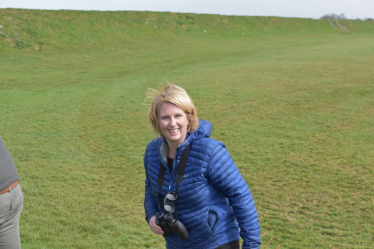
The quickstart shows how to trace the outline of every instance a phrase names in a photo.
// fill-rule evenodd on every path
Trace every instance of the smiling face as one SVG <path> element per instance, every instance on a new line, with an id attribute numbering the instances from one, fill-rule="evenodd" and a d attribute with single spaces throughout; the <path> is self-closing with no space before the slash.
<path id="1" fill-rule="evenodd" d="M 161 106 L 159 112 L 159 124 L 161 132 L 164 136 L 168 142 L 169 146 L 172 146 L 176 148 L 179 144 L 183 143 L 186 137 L 187 133 L 187 127 L 189 123 L 186 113 L 180 108 L 173 104 L 169 102 L 164 102 Z"/>

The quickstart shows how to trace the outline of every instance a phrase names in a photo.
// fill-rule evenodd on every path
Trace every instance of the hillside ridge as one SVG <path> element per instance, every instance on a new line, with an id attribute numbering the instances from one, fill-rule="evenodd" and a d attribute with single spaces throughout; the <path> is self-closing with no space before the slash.
<path id="1" fill-rule="evenodd" d="M 119 39 L 128 39 L 141 36 L 178 36 L 228 38 L 243 38 L 265 36 L 299 35 L 314 34 L 354 34 L 374 32 L 374 21 L 340 20 L 333 25 L 331 20 L 318 20 L 312 19 L 257 16 L 231 16 L 207 14 L 137 11 L 85 11 L 63 10 L 39 10 L 17 9 L 0 9 L 0 51 L 15 48 L 21 49 L 31 47 L 35 50 L 39 50 L 43 47 L 57 47 L 63 44 L 90 44 Z"/>

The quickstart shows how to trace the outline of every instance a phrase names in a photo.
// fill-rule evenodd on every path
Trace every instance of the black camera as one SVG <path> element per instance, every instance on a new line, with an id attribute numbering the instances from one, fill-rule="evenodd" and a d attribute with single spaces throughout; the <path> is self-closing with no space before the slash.
<path id="1" fill-rule="evenodd" d="M 171 236 L 173 232 L 171 230 L 167 224 L 164 219 L 164 214 L 163 212 L 159 212 L 158 214 L 157 212 L 156 218 L 156 222 L 154 223 L 160 227 L 161 227 L 164 232 L 163 236 L 166 237 L 167 237 Z"/>
<path id="2" fill-rule="evenodd" d="M 163 212 L 159 212 L 156 216 L 156 224 L 161 227 L 164 232 L 164 237 L 168 237 L 175 233 L 178 235 L 180 239 L 184 240 L 188 239 L 189 235 L 188 231 L 182 222 L 177 219 L 175 219 L 171 213 L 167 213 L 165 216 Z"/>

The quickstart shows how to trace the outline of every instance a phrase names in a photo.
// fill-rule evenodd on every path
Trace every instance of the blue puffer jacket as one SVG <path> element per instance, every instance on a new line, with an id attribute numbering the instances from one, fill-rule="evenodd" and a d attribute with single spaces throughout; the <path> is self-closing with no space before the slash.
<path id="1" fill-rule="evenodd" d="M 161 161 L 166 168 L 162 190 L 162 198 L 170 191 L 176 192 L 176 185 L 175 178 L 181 154 L 191 144 L 183 180 L 179 186 L 177 208 L 178 218 L 186 227 L 190 234 L 188 240 L 180 240 L 176 234 L 166 238 L 166 248 L 171 249 L 185 248 L 196 249 L 212 249 L 229 242 L 242 238 L 243 242 L 242 248 L 258 248 L 260 243 L 260 230 L 257 212 L 249 189 L 226 149 L 224 144 L 210 138 L 211 123 L 200 119 L 200 127 L 195 133 L 188 134 L 184 142 L 180 144 L 175 154 L 173 171 L 171 175 L 167 165 L 167 143 L 160 138 L 155 139 L 148 144 L 145 154 L 144 163 L 146 175 L 145 186 L 145 199 L 144 204 L 147 222 L 160 211 L 157 180 Z"/>

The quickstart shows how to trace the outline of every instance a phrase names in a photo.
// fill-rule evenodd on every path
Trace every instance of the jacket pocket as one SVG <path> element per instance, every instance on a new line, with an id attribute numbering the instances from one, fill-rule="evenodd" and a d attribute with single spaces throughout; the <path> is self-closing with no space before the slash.
<path id="1" fill-rule="evenodd" d="M 212 209 L 210 209 L 208 215 L 208 225 L 213 235 L 214 233 L 215 235 L 215 228 L 218 222 L 219 218 L 218 212 Z"/>

